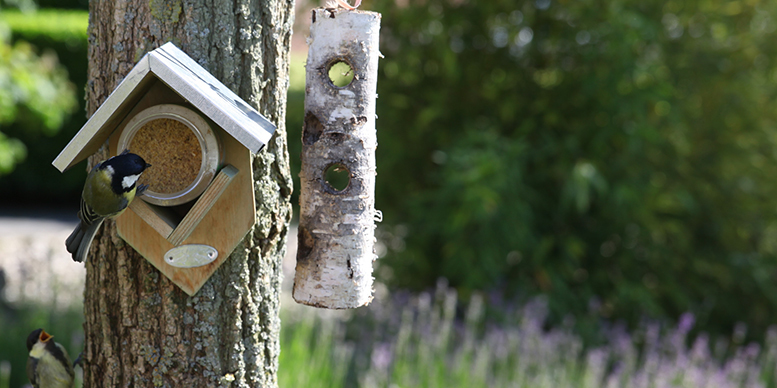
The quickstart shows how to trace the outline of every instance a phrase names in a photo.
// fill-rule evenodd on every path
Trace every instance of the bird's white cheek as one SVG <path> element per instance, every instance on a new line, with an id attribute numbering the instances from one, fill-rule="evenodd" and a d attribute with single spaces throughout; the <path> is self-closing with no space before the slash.
<path id="1" fill-rule="evenodd" d="M 122 183 L 123 188 L 127 189 L 131 188 L 135 184 L 138 179 L 140 175 L 136 175 L 130 175 L 123 178 Z"/>
<path id="2" fill-rule="evenodd" d="M 36 342 L 33 346 L 30 352 L 29 351 L 29 355 L 35 358 L 41 358 L 45 352 L 45 343 L 40 342 Z"/>

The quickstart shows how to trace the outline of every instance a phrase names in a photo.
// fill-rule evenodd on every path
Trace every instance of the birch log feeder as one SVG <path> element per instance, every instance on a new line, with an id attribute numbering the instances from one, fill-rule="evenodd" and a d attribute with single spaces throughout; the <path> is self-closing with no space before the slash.
<path id="1" fill-rule="evenodd" d="M 381 15 L 373 12 L 321 8 L 313 10 L 306 73 L 305 119 L 302 136 L 300 210 L 297 262 L 293 296 L 298 303 L 325 308 L 354 308 L 368 304 L 372 299 L 375 221 L 379 213 L 374 206 L 375 178 L 376 174 L 375 153 L 377 146 L 375 123 L 375 104 L 377 83 L 378 41 Z"/>

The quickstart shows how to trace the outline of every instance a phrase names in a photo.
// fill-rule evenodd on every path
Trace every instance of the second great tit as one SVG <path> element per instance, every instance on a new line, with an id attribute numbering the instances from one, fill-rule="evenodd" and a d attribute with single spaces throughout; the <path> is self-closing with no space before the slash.
<path id="1" fill-rule="evenodd" d="M 80 209 L 78 213 L 80 223 L 66 240 L 67 251 L 71 253 L 74 261 L 83 262 L 86 258 L 92 241 L 104 219 L 117 217 L 125 210 L 138 193 L 140 196 L 147 186 L 136 187 L 136 182 L 144 170 L 150 166 L 140 156 L 125 151 L 121 154 L 110 158 L 96 165 L 87 176 L 80 203 Z"/>
<path id="2" fill-rule="evenodd" d="M 27 363 L 27 375 L 33 387 L 38 388 L 72 388 L 75 374 L 66 350 L 59 344 L 52 340 L 53 336 L 47 333 L 42 329 L 36 329 L 28 336 L 26 344 L 29 352 L 29 357 Z"/>

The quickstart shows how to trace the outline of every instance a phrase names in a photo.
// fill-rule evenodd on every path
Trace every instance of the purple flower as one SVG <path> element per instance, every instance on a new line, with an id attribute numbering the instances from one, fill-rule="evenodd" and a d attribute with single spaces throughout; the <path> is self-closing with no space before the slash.
<path id="1" fill-rule="evenodd" d="M 393 360 L 394 354 L 393 349 L 391 344 L 386 343 L 377 344 L 373 349 L 371 357 L 372 363 L 372 367 L 378 370 L 382 371 L 386 371 L 389 367 Z"/>
<path id="2" fill-rule="evenodd" d="M 505 312 L 511 319 L 493 322 L 485 312 L 488 299 L 479 294 L 472 297 L 466 309 L 461 309 L 455 293 L 442 281 L 434 293 L 425 293 L 413 298 L 401 294 L 388 300 L 381 306 L 373 305 L 370 310 L 362 310 L 351 319 L 362 319 L 374 325 L 339 323 L 350 329 L 355 326 L 361 335 L 336 336 L 335 341 L 342 341 L 346 338 L 357 338 L 351 364 L 363 386 L 387 387 L 396 386 L 527 386 L 656 388 L 663 387 L 760 388 L 773 381 L 777 375 L 777 327 L 770 328 L 763 348 L 757 344 L 743 344 L 747 327 L 738 325 L 730 339 L 712 338 L 704 333 L 699 334 L 688 347 L 688 336 L 696 321 L 692 313 L 681 314 L 675 327 L 645 320 L 635 332 L 620 324 L 602 325 L 601 330 L 608 342 L 597 348 L 583 350 L 582 341 L 571 329 L 572 321 L 558 327 L 547 329 L 548 304 L 544 298 L 536 298 L 518 310 Z M 465 310 L 464 318 L 455 312 Z"/>
<path id="3" fill-rule="evenodd" d="M 694 324 L 695 320 L 694 316 L 691 312 L 686 312 L 681 315 L 680 320 L 678 326 L 678 331 L 682 332 L 682 333 L 686 334 L 690 331 Z"/>

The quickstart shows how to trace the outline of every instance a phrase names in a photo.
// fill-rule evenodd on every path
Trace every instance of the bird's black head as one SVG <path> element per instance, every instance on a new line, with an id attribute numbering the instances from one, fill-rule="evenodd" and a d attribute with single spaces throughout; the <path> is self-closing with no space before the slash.
<path id="1" fill-rule="evenodd" d="M 135 183 L 143 171 L 150 166 L 138 155 L 126 151 L 121 154 L 108 159 L 98 166 L 101 169 L 109 169 L 112 176 L 112 184 L 114 191 L 118 193 L 130 191 L 135 188 Z"/>
<path id="2" fill-rule="evenodd" d="M 135 154 L 126 151 L 121 154 L 108 159 L 101 164 L 101 168 L 105 168 L 109 165 L 114 171 L 114 175 L 119 176 L 139 175 L 150 165 L 146 163 L 144 159 Z"/>
<path id="3" fill-rule="evenodd" d="M 45 339 L 47 339 L 51 337 L 40 328 L 31 332 L 28 337 L 26 343 L 28 351 L 31 351 L 36 342 L 37 342 L 41 339 L 42 335 L 45 335 Z"/>

